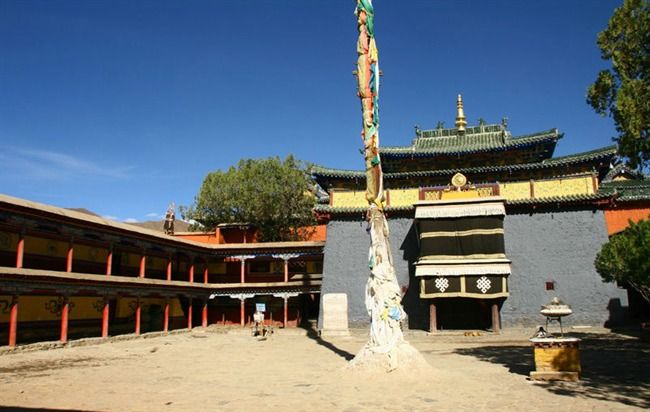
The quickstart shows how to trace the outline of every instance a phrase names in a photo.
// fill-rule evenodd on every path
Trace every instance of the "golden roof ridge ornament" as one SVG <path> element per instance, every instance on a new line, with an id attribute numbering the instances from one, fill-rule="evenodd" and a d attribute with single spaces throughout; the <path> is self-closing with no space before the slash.
<path id="1" fill-rule="evenodd" d="M 455 125 L 459 134 L 464 134 L 466 130 L 465 126 L 468 125 L 464 114 L 462 97 L 461 94 L 458 94 L 457 101 L 457 114 L 456 118 Z"/>

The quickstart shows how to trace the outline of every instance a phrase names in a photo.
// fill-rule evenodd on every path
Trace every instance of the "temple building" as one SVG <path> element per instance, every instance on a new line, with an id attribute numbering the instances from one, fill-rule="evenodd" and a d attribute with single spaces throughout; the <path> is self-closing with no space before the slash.
<path id="1" fill-rule="evenodd" d="M 528 326 L 540 323 L 539 307 L 557 296 L 573 306 L 573 322 L 578 325 L 613 325 L 624 320 L 628 303 L 626 290 L 613 284 L 603 283 L 593 264 L 596 255 L 610 235 L 625 228 L 628 218 L 643 219 L 650 214 L 650 185 L 645 177 L 631 172 L 618 162 L 616 145 L 554 158 L 555 145 L 564 135 L 555 129 L 514 137 L 505 123 L 467 126 L 462 99 L 458 96 L 455 128 L 416 129 L 410 146 L 380 147 L 386 203 L 395 268 L 403 293 L 409 328 L 430 330 L 449 329 L 498 329 L 503 326 Z M 327 224 L 322 293 L 348 293 L 350 323 L 367 323 L 363 299 L 368 270 L 365 260 L 369 243 L 365 229 L 365 171 L 332 169 L 318 166 L 313 169 L 313 177 L 327 195 L 321 197 L 315 209 L 321 222 Z"/>
<path id="2" fill-rule="evenodd" d="M 556 129 L 513 137 L 505 123 L 468 126 L 459 95 L 455 128 L 417 129 L 409 146 L 380 147 L 384 177 L 385 205 L 397 278 L 402 290 L 408 328 L 426 330 L 469 329 L 498 329 L 511 326 L 533 326 L 543 322 L 538 309 L 556 296 L 573 307 L 573 325 L 615 326 L 641 310 L 641 298 L 623 285 L 604 283 L 594 269 L 594 257 L 609 237 L 624 230 L 630 220 L 637 221 L 650 217 L 650 179 L 620 163 L 615 145 L 554 158 L 556 143 L 564 136 Z M 296 327 L 322 315 L 321 296 L 326 293 L 347 293 L 350 325 L 367 327 L 368 317 L 364 304 L 369 240 L 366 227 L 365 171 L 314 167 L 311 173 L 321 192 L 314 210 L 321 224 L 305 242 L 258 243 L 255 229 L 245 224 L 223 224 L 208 232 L 175 232 L 172 209 L 160 231 L 112 221 L 77 210 L 63 209 L 0 194 L 0 347 L 47 340 L 66 342 L 71 339 L 217 325 L 247 327 L 258 305 L 265 306 L 265 322 L 280 327 Z"/>
<path id="3" fill-rule="evenodd" d="M 265 305 L 265 322 L 280 327 L 295 327 L 317 316 L 322 270 L 323 234 L 318 232 L 306 242 L 255 243 L 255 233 L 244 225 L 222 225 L 210 233 L 165 233 L 116 222 L 75 210 L 65 209 L 0 195 L 0 347 L 40 341 L 100 337 L 212 325 L 249 326 L 258 303 Z"/>

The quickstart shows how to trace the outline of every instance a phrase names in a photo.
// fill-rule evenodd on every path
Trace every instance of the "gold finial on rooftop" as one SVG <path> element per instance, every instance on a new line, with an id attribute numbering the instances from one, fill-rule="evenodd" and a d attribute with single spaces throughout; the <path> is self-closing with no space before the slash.
<path id="1" fill-rule="evenodd" d="M 462 97 L 459 93 L 457 100 L 457 115 L 455 125 L 459 134 L 464 134 L 466 129 L 464 128 L 467 124 L 467 122 L 464 114 Z"/>

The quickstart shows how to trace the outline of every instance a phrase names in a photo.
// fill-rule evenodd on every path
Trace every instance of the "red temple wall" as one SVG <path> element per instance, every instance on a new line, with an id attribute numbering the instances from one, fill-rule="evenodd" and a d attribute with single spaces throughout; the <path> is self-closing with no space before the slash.
<path id="1" fill-rule="evenodd" d="M 650 207 L 640 208 L 633 207 L 635 208 L 620 208 L 605 211 L 605 218 L 607 226 L 608 235 L 613 235 L 622 231 L 629 226 L 629 219 L 636 223 L 642 220 L 650 218 Z"/>
<path id="2" fill-rule="evenodd" d="M 251 243 L 257 243 L 257 232 L 251 229 L 246 229 L 229 228 L 225 229 L 219 229 L 213 232 L 186 232 L 175 234 L 174 236 L 189 240 L 203 243 L 216 244 Z M 325 241 L 327 233 L 326 225 L 317 225 L 310 228 L 308 237 L 304 241 Z"/>

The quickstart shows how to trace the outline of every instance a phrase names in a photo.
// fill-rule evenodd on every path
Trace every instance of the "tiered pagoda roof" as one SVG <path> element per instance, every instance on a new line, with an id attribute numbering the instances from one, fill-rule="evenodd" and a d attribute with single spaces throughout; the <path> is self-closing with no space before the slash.
<path id="1" fill-rule="evenodd" d="M 465 135 L 446 135 L 456 129 L 442 129 L 434 131 L 420 131 L 410 147 L 387 147 L 381 151 L 382 165 L 387 165 L 384 169 L 384 183 L 386 188 L 399 188 L 446 184 L 455 173 L 463 173 L 471 182 L 478 183 L 536 178 L 547 178 L 596 170 L 602 179 L 605 175 L 616 152 L 616 146 L 610 146 L 589 151 L 556 158 L 552 158 L 556 142 L 562 135 L 555 129 L 530 135 L 521 136 L 514 138 L 500 125 L 470 127 Z M 311 172 L 318 184 L 325 189 L 334 188 L 358 189 L 365 184 L 365 171 L 337 169 L 314 166 Z M 496 126 L 502 129 L 502 137 L 497 137 Z M 482 127 L 486 132 L 469 133 Z"/>
<path id="2" fill-rule="evenodd" d="M 384 172 L 384 179 L 391 180 L 413 176 L 420 177 L 453 174 L 459 172 L 464 174 L 473 173 L 485 173 L 490 172 L 543 169 L 555 168 L 559 166 L 568 166 L 604 160 L 610 160 L 617 152 L 617 146 L 613 145 L 602 148 L 566 156 L 542 160 L 538 162 L 524 163 L 518 163 L 499 165 L 487 165 L 475 167 L 464 167 L 463 161 L 459 159 L 457 168 L 441 169 L 419 170 L 400 172 Z M 312 171 L 313 175 L 318 179 L 360 179 L 365 178 L 365 172 L 357 170 L 335 169 L 318 166 L 313 166 Z"/>
<path id="3" fill-rule="evenodd" d="M 416 126 L 415 135 L 410 146 L 379 147 L 385 188 L 395 189 L 446 185 L 453 174 L 462 173 L 473 184 L 543 179 L 582 174 L 596 174 L 599 181 L 603 180 L 609 171 L 611 162 L 616 154 L 616 147 L 612 146 L 563 157 L 552 158 L 558 140 L 564 136 L 556 128 L 525 135 L 513 136 L 509 130 L 505 119 L 499 124 L 485 124 L 482 120 L 478 126 L 467 126 L 461 95 L 458 95 L 455 128 L 438 127 L 426 131 Z M 360 190 L 365 185 L 365 171 L 333 169 L 317 166 L 312 169 L 312 174 L 317 183 L 325 190 L 334 189 Z"/>
<path id="4" fill-rule="evenodd" d="M 513 137 L 503 124 L 496 125 L 483 125 L 467 128 L 463 134 L 459 134 L 456 128 L 425 130 L 416 129 L 416 136 L 411 146 L 382 147 L 380 151 L 384 158 L 415 155 L 424 156 L 447 154 L 466 154 L 493 151 L 502 151 L 514 148 L 545 145 L 548 153 L 552 154 L 555 144 L 562 136 L 557 129 L 553 129 L 532 134 Z"/>
<path id="5" fill-rule="evenodd" d="M 499 124 L 482 124 L 468 127 L 464 113 L 462 98 L 458 95 L 455 128 L 438 127 L 430 130 L 422 130 L 416 126 L 415 135 L 409 146 L 379 147 L 386 192 L 386 211 L 390 213 L 410 213 L 416 201 L 437 199 L 457 195 L 446 194 L 451 188 L 450 183 L 456 174 L 462 174 L 469 188 L 479 196 L 501 195 L 510 207 L 547 207 L 551 205 L 603 204 L 615 199 L 650 199 L 650 188 L 638 183 L 639 179 L 620 169 L 612 166 L 618 163 L 616 145 L 559 157 L 553 157 L 557 142 L 564 136 L 555 128 L 530 134 L 512 136 L 505 120 Z M 314 212 L 324 216 L 333 214 L 352 215 L 363 212 L 367 206 L 363 194 L 366 182 L 366 172 L 362 170 L 345 170 L 314 166 L 311 173 L 319 187 L 328 192 L 320 197 Z M 633 177 L 636 183 L 622 184 L 613 182 L 614 177 L 618 179 Z"/>
<path id="6" fill-rule="evenodd" d="M 532 134 L 513 137 L 504 124 L 469 126 L 465 131 L 461 132 L 456 128 L 425 130 L 416 129 L 416 135 L 410 146 L 390 147 L 380 147 L 380 153 L 382 157 L 382 167 L 385 173 L 447 169 L 457 166 L 461 157 L 464 167 L 477 167 L 489 165 L 529 163 L 541 161 L 552 157 L 557 141 L 563 136 L 556 128 Z"/>

